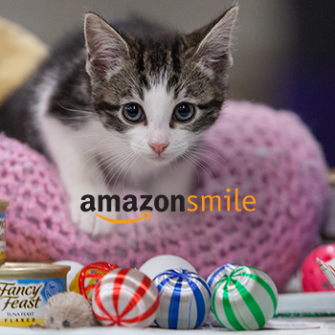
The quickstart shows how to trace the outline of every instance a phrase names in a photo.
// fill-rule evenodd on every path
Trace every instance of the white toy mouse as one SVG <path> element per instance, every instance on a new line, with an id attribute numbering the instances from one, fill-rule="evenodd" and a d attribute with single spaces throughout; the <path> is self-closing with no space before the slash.
<path id="1" fill-rule="evenodd" d="M 54 295 L 49 299 L 46 308 L 46 312 L 44 318 L 46 327 L 56 329 L 71 328 L 88 327 L 97 326 L 98 324 L 91 306 L 91 303 L 87 300 L 81 295 L 74 292 L 65 292 Z"/>

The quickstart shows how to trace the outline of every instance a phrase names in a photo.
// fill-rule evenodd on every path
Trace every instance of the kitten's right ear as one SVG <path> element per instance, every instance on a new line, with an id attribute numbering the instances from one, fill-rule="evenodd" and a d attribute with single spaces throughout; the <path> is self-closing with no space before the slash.
<path id="1" fill-rule="evenodd" d="M 125 40 L 105 21 L 97 15 L 89 12 L 85 17 L 84 29 L 87 53 L 87 58 L 86 69 L 88 73 L 92 78 L 96 78 L 100 80 L 106 80 L 121 67 L 123 62 L 129 55 L 129 49 Z"/>
<path id="2" fill-rule="evenodd" d="M 233 6 L 228 10 L 219 18 L 208 25 L 186 36 L 186 39 L 190 46 L 195 47 L 195 55 L 203 66 L 214 72 L 217 75 L 221 73 L 226 69 L 232 66 L 231 46 L 232 34 L 238 12 L 238 6 Z"/>

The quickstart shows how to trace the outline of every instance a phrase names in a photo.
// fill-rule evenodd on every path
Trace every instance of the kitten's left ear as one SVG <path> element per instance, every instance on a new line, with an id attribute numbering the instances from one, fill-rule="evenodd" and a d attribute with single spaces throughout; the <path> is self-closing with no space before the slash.
<path id="1" fill-rule="evenodd" d="M 231 46 L 232 34 L 238 12 L 238 7 L 234 6 L 224 13 L 224 15 L 210 24 L 199 30 L 185 37 L 193 44 L 197 44 L 195 55 L 205 67 L 212 70 L 216 74 L 220 74 L 226 69 L 232 66 L 233 62 L 231 54 Z"/>
<path id="2" fill-rule="evenodd" d="M 108 79 L 110 75 L 120 69 L 124 60 L 128 57 L 129 53 L 128 43 L 105 21 L 97 15 L 89 12 L 85 17 L 84 30 L 86 43 L 86 47 L 88 56 L 86 65 L 86 69 L 89 75 L 94 78 L 98 78 L 100 80 Z"/>

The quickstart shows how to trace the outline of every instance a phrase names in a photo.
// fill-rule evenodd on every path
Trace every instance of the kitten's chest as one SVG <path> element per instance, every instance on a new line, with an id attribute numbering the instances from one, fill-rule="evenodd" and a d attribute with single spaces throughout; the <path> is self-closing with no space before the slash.
<path id="1" fill-rule="evenodd" d="M 159 195 L 164 195 L 169 198 L 173 195 L 182 195 L 186 198 L 193 192 L 192 187 L 195 176 L 192 167 L 184 161 L 181 161 L 172 167 L 170 166 L 166 166 L 158 167 L 143 160 L 139 159 L 134 159 L 133 163 L 126 164 L 123 169 L 118 169 L 118 164 L 104 168 L 105 178 L 109 190 L 115 193 L 115 189 L 121 191 L 125 189 L 151 195 L 155 197 Z"/>
<path id="2" fill-rule="evenodd" d="M 164 178 L 164 169 L 153 165 L 137 156 L 129 155 L 129 158 L 126 154 L 121 158 L 116 155 L 111 155 L 108 159 L 108 152 L 99 153 L 99 164 L 102 175 L 103 174 L 106 185 L 111 190 L 116 188 L 120 189 L 124 188 L 131 189 L 135 189 L 146 193 L 150 191 L 153 184 L 157 184 L 158 181 Z"/>

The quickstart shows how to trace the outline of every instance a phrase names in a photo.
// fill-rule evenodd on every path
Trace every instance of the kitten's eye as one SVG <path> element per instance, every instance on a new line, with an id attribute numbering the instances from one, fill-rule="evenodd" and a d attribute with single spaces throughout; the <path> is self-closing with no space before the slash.
<path id="1" fill-rule="evenodd" d="M 177 121 L 181 122 L 185 122 L 191 120 L 195 113 L 195 109 L 194 106 L 188 103 L 181 103 L 176 106 L 176 107 L 173 114 L 173 118 Z"/>
<path id="2" fill-rule="evenodd" d="M 126 119 L 131 122 L 139 122 L 143 120 L 144 118 L 144 113 L 142 108 L 138 104 L 132 103 L 124 106 L 123 110 L 123 114 Z"/>

